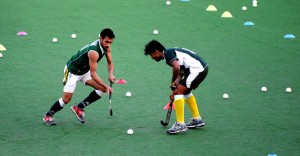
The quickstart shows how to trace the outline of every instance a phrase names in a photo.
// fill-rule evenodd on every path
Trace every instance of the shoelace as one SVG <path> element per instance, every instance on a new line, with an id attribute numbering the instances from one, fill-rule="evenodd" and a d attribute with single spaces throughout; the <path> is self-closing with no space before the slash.
<path id="1" fill-rule="evenodd" d="M 84 110 L 82 110 L 78 107 L 74 107 L 75 110 L 78 115 L 79 116 L 83 116 L 84 114 Z"/>
<path id="2" fill-rule="evenodd" d="M 77 109 L 78 115 L 80 116 L 84 116 L 84 110 Z"/>
<path id="3" fill-rule="evenodd" d="M 51 121 L 53 121 L 55 119 L 51 117 L 47 117 L 46 120 Z"/>
<path id="4" fill-rule="evenodd" d="M 176 127 L 177 123 L 176 122 L 172 125 L 172 129 Z"/>

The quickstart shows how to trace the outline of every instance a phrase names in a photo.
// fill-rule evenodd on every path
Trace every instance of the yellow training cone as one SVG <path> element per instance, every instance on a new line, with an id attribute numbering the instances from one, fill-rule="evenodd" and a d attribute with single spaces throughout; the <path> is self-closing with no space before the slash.
<path id="1" fill-rule="evenodd" d="M 207 11 L 217 11 L 217 8 L 213 5 L 209 5 L 206 10 Z"/>
<path id="2" fill-rule="evenodd" d="M 221 16 L 223 18 L 232 18 L 233 17 L 231 13 L 229 11 L 225 11 Z"/>
<path id="3" fill-rule="evenodd" d="M 6 49 L 1 43 L 0 46 L 0 51 L 5 51 Z"/>

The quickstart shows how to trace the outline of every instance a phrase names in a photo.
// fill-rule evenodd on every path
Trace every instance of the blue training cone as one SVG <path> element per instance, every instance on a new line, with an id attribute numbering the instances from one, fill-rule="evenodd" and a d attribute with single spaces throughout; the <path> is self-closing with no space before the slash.
<path id="1" fill-rule="evenodd" d="M 253 22 L 249 21 L 246 22 L 242 25 L 247 26 L 251 26 L 255 25 Z"/>
<path id="2" fill-rule="evenodd" d="M 287 34 L 283 37 L 286 39 L 294 39 L 296 37 L 292 34 Z"/>

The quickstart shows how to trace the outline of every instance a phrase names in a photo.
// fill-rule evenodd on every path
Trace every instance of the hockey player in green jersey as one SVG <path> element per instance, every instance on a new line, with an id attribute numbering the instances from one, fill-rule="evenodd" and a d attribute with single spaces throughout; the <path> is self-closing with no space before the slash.
<path id="1" fill-rule="evenodd" d="M 99 39 L 88 45 L 87 45 L 80 50 L 68 60 L 66 65 L 64 69 L 64 75 L 63 82 L 64 86 L 63 91 L 63 96 L 56 101 L 43 117 L 43 121 L 48 125 L 57 125 L 52 116 L 59 111 L 64 108 L 65 105 L 71 101 L 74 92 L 76 88 L 77 82 L 80 81 L 86 85 L 91 87 L 95 89 L 83 100 L 79 103 L 72 106 L 71 109 L 81 123 L 85 123 L 84 114 L 84 108 L 96 101 L 100 99 L 102 95 L 106 93 L 110 94 L 114 92 L 111 87 L 103 82 L 103 80 L 98 76 L 97 72 L 98 62 L 105 56 L 107 61 L 107 65 L 109 78 L 108 78 L 111 83 L 113 83 L 115 79 L 113 72 L 114 68 L 111 51 L 111 45 L 115 37 L 115 36 L 112 30 L 108 28 L 104 28 L 99 35 Z"/>

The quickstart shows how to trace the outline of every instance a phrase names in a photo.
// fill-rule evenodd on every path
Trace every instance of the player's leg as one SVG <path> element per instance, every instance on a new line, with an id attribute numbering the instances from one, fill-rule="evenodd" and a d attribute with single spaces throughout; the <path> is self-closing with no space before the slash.
<path id="1" fill-rule="evenodd" d="M 198 108 L 197 104 L 196 99 L 193 94 L 192 92 L 188 93 L 190 94 L 184 95 L 185 101 L 187 104 L 191 112 L 194 119 L 199 119 L 201 118 L 200 113 L 198 109 Z"/>
<path id="2" fill-rule="evenodd" d="M 84 79 L 87 79 L 82 81 L 86 84 L 84 85 L 87 85 L 93 87 L 95 90 L 92 91 L 84 100 L 79 103 L 78 102 L 78 107 L 82 109 L 83 109 L 87 106 L 100 99 L 102 95 L 106 92 L 106 88 L 105 88 L 97 83 L 92 79 L 91 80 L 90 76 L 88 76 Z"/>
<path id="3" fill-rule="evenodd" d="M 196 100 L 193 94 L 191 92 L 190 94 L 184 95 L 185 99 L 186 102 L 190 110 L 193 117 L 191 121 L 190 122 L 186 124 L 188 128 L 192 128 L 201 127 L 205 126 L 205 124 L 201 117 L 200 112 L 198 108 Z"/>
<path id="4" fill-rule="evenodd" d="M 182 123 L 182 125 L 185 121 L 184 120 L 184 98 L 183 93 L 185 89 L 186 91 L 186 87 L 183 86 L 179 84 L 175 90 L 173 91 L 174 97 L 174 102 L 173 102 L 175 106 L 176 116 L 177 123 Z"/>
<path id="5" fill-rule="evenodd" d="M 49 110 L 50 111 L 46 112 L 46 115 L 51 116 L 52 116 L 56 113 L 62 109 L 63 109 L 64 105 L 68 103 L 71 99 L 72 97 L 72 93 L 69 93 L 65 92 L 62 97 L 63 98 L 61 98 L 55 102 Z"/>
<path id="6" fill-rule="evenodd" d="M 176 122 L 167 132 L 167 133 L 174 134 L 181 132 L 186 132 L 187 130 L 187 128 L 185 124 L 184 117 L 184 98 L 183 94 L 187 89 L 186 87 L 180 84 L 178 84 L 176 88 L 173 92 L 174 96 L 174 100 L 173 105 L 174 103 L 176 110 L 175 108 L 176 116 Z"/>
<path id="7" fill-rule="evenodd" d="M 94 88 L 96 90 L 94 90 L 83 100 L 79 103 L 72 106 L 71 109 L 73 111 L 77 118 L 81 123 L 85 123 L 84 114 L 85 116 L 84 109 L 84 108 L 91 104 L 100 99 L 102 95 L 106 92 L 106 88 L 103 87 L 94 81 L 91 77 L 89 72 L 83 76 L 81 80 L 84 84 L 90 86 Z"/>
<path id="8" fill-rule="evenodd" d="M 71 76 L 72 74 L 68 72 L 68 71 L 65 67 L 64 85 L 64 92 L 62 97 L 55 102 L 49 110 L 50 111 L 47 111 L 43 119 L 46 124 L 49 125 L 56 125 L 56 123 L 53 118 L 54 114 L 58 112 L 62 109 L 63 109 L 64 105 L 68 103 L 72 98 L 73 92 L 75 91 L 77 80 L 78 82 L 78 77 L 74 75 L 72 76 Z"/>
<path id="9" fill-rule="evenodd" d="M 207 74 L 208 70 L 208 68 L 207 68 L 202 72 L 195 75 L 198 75 L 194 78 L 193 78 L 195 74 L 190 74 L 190 77 L 188 78 L 188 83 L 191 82 L 190 85 L 190 89 L 186 91 L 186 92 L 184 96 L 186 100 L 185 100 L 191 112 L 193 117 L 192 119 L 187 125 L 188 128 L 192 128 L 201 127 L 205 126 L 204 120 L 203 122 L 196 100 L 196 99 L 192 93 L 191 89 L 196 89 L 199 85 L 205 78 Z M 190 78 L 192 79 L 189 80 L 189 78 Z"/>

